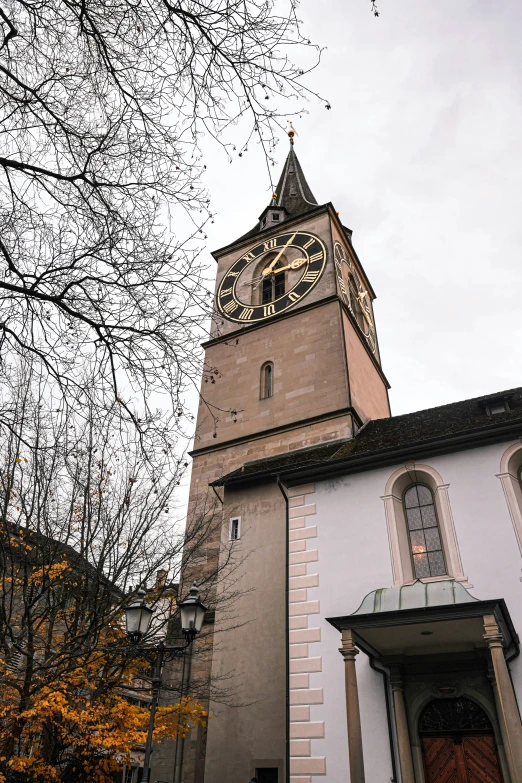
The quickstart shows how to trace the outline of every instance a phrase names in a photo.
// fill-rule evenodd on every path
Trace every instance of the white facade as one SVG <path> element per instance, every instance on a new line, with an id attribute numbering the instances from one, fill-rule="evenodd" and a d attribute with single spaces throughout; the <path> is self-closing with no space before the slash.
<path id="1" fill-rule="evenodd" d="M 397 538 L 394 515 L 388 512 L 390 479 L 405 472 L 404 463 L 325 480 L 290 490 L 290 601 L 291 717 L 292 757 L 290 766 L 292 783 L 339 782 L 349 780 L 349 767 L 344 662 L 339 652 L 340 634 L 326 619 L 353 614 L 370 591 L 402 584 L 397 572 Z M 522 462 L 522 443 L 512 441 L 460 451 L 421 460 L 440 484 L 446 508 L 438 507 L 439 526 L 454 526 L 453 539 L 444 541 L 446 560 L 457 573 L 450 573 L 479 600 L 504 599 L 517 632 L 522 628 L 522 559 L 518 542 L 520 513 L 517 470 Z M 370 783 L 388 783 L 393 776 L 383 676 L 370 668 L 369 658 L 361 651 L 356 660 L 366 780 Z M 509 664 L 518 701 L 522 701 L 522 661 L 518 657 Z M 419 751 L 413 747 L 416 783 L 424 783 Z M 414 477 L 419 464 L 407 463 L 409 476 Z M 509 774 L 503 759 L 503 771 L 507 782 Z M 413 580 L 404 573 L 403 584 Z"/>

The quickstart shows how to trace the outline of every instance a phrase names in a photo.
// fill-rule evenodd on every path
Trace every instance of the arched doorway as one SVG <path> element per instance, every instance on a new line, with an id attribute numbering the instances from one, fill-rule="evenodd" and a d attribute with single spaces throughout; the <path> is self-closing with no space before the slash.
<path id="1" fill-rule="evenodd" d="M 475 702 L 468 698 L 437 699 L 429 703 L 420 717 L 419 725 L 426 779 L 426 783 L 502 783 L 503 779 L 492 725 L 484 710 Z"/>

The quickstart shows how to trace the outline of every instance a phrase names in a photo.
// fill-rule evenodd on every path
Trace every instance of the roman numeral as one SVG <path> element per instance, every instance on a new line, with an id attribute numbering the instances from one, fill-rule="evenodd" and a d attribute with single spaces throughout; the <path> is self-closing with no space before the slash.
<path id="1" fill-rule="evenodd" d="M 239 271 L 235 272 L 228 272 L 227 277 L 232 277 L 236 278 L 242 273 Z"/>
<path id="2" fill-rule="evenodd" d="M 277 247 L 277 238 L 273 238 L 264 243 L 264 250 L 267 251 L 271 250 Z"/>
<path id="3" fill-rule="evenodd" d="M 288 298 L 293 302 L 297 302 L 301 297 L 297 294 L 295 292 L 291 292 L 288 294 Z"/>
<path id="4" fill-rule="evenodd" d="M 220 297 L 224 297 L 232 292 L 232 287 L 226 289 L 222 289 L 220 293 Z"/>
<path id="5" fill-rule="evenodd" d="M 223 310 L 229 314 L 230 314 L 236 310 L 238 306 L 235 302 L 236 301 L 232 300 L 226 304 L 223 308 Z"/>
<path id="6" fill-rule="evenodd" d="M 323 251 L 321 251 L 311 256 L 310 257 L 310 262 L 318 261 L 322 260 L 324 255 Z"/>
<path id="7" fill-rule="evenodd" d="M 309 271 L 307 272 L 306 272 L 302 279 L 303 281 L 308 282 L 313 282 L 317 279 L 319 275 L 319 271 Z"/>
<path id="8" fill-rule="evenodd" d="M 338 278 L 338 281 L 339 287 L 344 294 L 346 295 L 346 288 L 344 282 L 345 281 L 341 278 Z"/>
<path id="9" fill-rule="evenodd" d="M 249 262 L 250 261 L 254 260 L 255 256 L 252 252 L 249 252 L 241 258 Z"/>
<path id="10" fill-rule="evenodd" d="M 342 268 L 342 262 L 339 258 L 335 257 L 334 260 L 335 265 L 338 270 L 341 270 Z"/>
<path id="11" fill-rule="evenodd" d="M 264 311 L 264 317 L 269 316 L 275 314 L 275 305 L 273 304 L 268 304 L 270 305 L 265 305 L 263 309 Z"/>
<path id="12" fill-rule="evenodd" d="M 249 320 L 251 317 L 253 313 L 253 308 L 244 308 L 240 314 L 239 317 L 240 320 Z"/>
<path id="13" fill-rule="evenodd" d="M 309 247 L 314 243 L 315 239 L 312 238 L 303 246 L 303 250 L 304 248 L 305 250 Z"/>

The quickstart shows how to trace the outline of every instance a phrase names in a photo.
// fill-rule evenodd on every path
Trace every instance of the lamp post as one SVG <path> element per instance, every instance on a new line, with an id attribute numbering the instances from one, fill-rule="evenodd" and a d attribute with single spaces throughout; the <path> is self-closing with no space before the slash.
<path id="1" fill-rule="evenodd" d="M 182 631 L 187 642 L 183 645 L 172 647 L 167 647 L 162 640 L 156 647 L 145 647 L 140 651 L 153 665 L 152 694 L 151 709 L 145 753 L 142 783 L 149 783 L 150 769 L 150 760 L 155 717 L 162 680 L 162 669 L 164 662 L 183 656 L 185 652 L 201 629 L 207 607 L 200 601 L 198 586 L 194 582 L 185 601 L 177 603 L 180 609 Z M 135 601 L 126 608 L 126 628 L 129 639 L 132 644 L 137 645 L 146 634 L 149 629 L 153 611 L 145 602 L 145 590 L 139 590 Z"/>

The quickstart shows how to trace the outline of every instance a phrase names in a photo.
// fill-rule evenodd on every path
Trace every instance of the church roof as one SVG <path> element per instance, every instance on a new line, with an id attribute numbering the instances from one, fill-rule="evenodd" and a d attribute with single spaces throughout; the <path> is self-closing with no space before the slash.
<path id="1" fill-rule="evenodd" d="M 515 389 L 393 417 L 371 420 L 362 427 L 353 438 L 340 440 L 250 462 L 214 483 L 220 485 L 258 480 L 279 475 L 300 480 L 323 474 L 340 474 L 370 469 L 382 464 L 389 464 L 399 459 L 420 459 L 435 453 L 445 453 L 501 440 L 522 436 L 522 386 Z M 492 412 L 492 403 L 507 400 L 505 412 Z"/>
<path id="2" fill-rule="evenodd" d="M 358 615 L 391 611 L 426 608 L 435 606 L 452 605 L 477 601 L 463 585 L 453 579 L 447 579 L 436 582 L 427 583 L 417 580 L 413 584 L 379 589 L 371 592 L 365 596 L 360 606 L 353 614 Z"/>
<path id="3" fill-rule="evenodd" d="M 302 215 L 318 206 L 317 202 L 306 180 L 303 170 L 295 152 L 293 143 L 292 143 L 274 194 L 267 207 L 278 207 L 286 209 L 287 217 L 291 218 Z M 236 241 L 240 241 L 260 233 L 260 226 L 259 221 L 256 226 Z"/>

